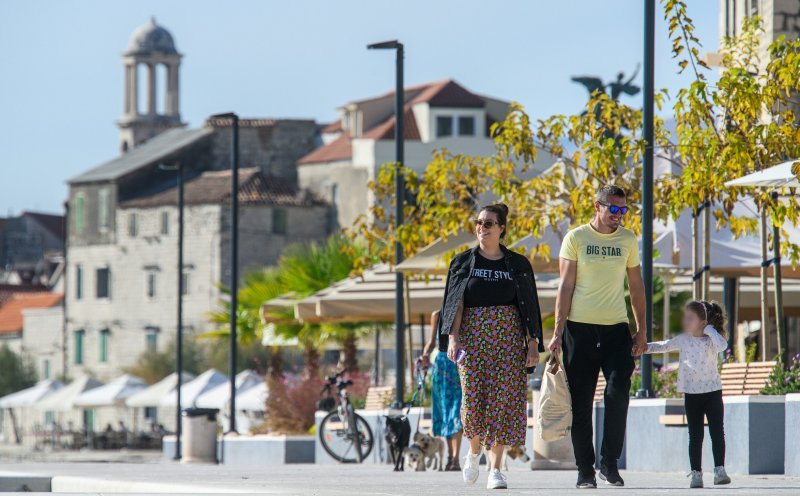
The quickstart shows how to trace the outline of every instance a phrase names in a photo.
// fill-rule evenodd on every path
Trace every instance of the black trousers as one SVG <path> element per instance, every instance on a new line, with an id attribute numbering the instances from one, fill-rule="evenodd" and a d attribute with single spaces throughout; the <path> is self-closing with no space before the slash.
<path id="1" fill-rule="evenodd" d="M 599 373 L 602 369 L 607 384 L 604 393 L 605 408 L 601 452 L 601 461 L 615 464 L 621 455 L 624 440 L 634 360 L 632 356 L 632 340 L 627 322 L 611 325 L 600 325 L 567 321 L 563 339 L 564 366 L 571 394 L 573 417 L 571 434 L 576 464 L 581 471 L 593 470 L 595 463 L 592 422 L 593 400 Z"/>
<path id="2" fill-rule="evenodd" d="M 691 470 L 702 471 L 702 448 L 704 436 L 704 415 L 708 422 L 708 428 L 712 443 L 712 450 L 714 461 L 714 466 L 724 466 L 725 458 L 724 421 L 724 407 L 721 390 L 698 394 L 685 393 L 684 397 L 689 436 L 689 454 Z"/>

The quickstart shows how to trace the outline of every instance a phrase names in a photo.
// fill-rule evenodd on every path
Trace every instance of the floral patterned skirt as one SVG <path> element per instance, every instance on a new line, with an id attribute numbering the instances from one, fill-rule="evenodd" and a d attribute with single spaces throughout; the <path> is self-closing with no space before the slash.
<path id="1" fill-rule="evenodd" d="M 449 438 L 463 430 L 460 416 L 462 393 L 458 369 L 455 363 L 446 357 L 446 353 L 440 351 L 435 357 L 432 380 L 432 418 L 433 434 L 440 437 Z"/>
<path id="2" fill-rule="evenodd" d="M 501 445 L 510 446 L 524 445 L 526 434 L 526 397 L 527 391 L 525 365 L 526 357 L 519 312 L 516 306 L 471 307 L 465 309 L 459 335 L 466 354 L 458 365 L 462 387 L 462 419 L 466 438 L 480 437 L 485 446 Z"/>

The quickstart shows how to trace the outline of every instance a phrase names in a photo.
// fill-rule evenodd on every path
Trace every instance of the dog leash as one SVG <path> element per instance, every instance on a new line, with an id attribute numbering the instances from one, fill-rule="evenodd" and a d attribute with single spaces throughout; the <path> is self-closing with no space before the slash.
<path id="1" fill-rule="evenodd" d="M 417 362 L 416 367 L 417 388 L 413 394 L 406 411 L 406 416 L 408 416 L 412 407 L 416 404 L 418 396 L 421 392 L 420 405 L 424 402 L 425 396 L 425 380 L 427 376 L 427 368 L 423 368 L 420 362 Z M 417 418 L 417 423 L 415 432 L 418 433 L 420 422 L 423 414 L 421 411 Z"/>

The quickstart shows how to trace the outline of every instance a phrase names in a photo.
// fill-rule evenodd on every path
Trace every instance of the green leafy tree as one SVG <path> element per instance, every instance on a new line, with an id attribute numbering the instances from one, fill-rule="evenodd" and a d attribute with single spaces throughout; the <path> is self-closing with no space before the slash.
<path id="1" fill-rule="evenodd" d="M 155 383 L 176 371 L 176 342 L 172 339 L 163 351 L 145 351 L 141 353 L 133 365 L 124 369 L 124 372 L 139 377 L 149 384 Z M 197 375 L 210 368 L 206 359 L 206 351 L 194 336 L 184 336 L 183 343 L 183 371 Z"/>
<path id="2" fill-rule="evenodd" d="M 16 392 L 29 387 L 35 384 L 37 380 L 37 376 L 35 368 L 31 360 L 24 356 L 17 354 L 10 349 L 5 343 L 0 348 L 0 397 Z"/>

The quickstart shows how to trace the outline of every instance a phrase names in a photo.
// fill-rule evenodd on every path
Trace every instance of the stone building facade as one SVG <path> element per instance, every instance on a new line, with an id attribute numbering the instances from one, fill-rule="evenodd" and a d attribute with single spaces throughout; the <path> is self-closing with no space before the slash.
<path id="1" fill-rule="evenodd" d="M 144 63 L 145 70 L 160 60 L 173 61 L 174 74 L 168 78 L 166 113 L 161 115 L 149 102 L 146 112 L 138 108 L 130 81 L 126 77 L 125 112 L 119 124 L 122 154 L 69 180 L 66 297 L 66 352 L 68 374 L 89 373 L 104 381 L 114 377 L 146 350 L 161 350 L 175 337 L 178 277 L 184 277 L 184 330 L 188 335 L 208 330 L 207 314 L 218 308 L 221 292 L 218 284 L 230 284 L 230 204 L 232 120 L 211 117 L 200 128 L 189 128 L 180 122 L 177 89 L 178 55 L 170 33 L 152 21 L 136 31 L 123 58 L 127 73 Z M 319 145 L 318 125 L 310 119 L 240 119 L 239 124 L 239 264 L 241 276 L 254 268 L 275 264 L 288 244 L 324 239 L 331 231 L 330 207 L 316 194 L 298 187 L 295 163 Z M 184 242 L 184 267 L 177 268 L 178 222 L 176 167 L 182 167 L 185 179 Z M 149 95 L 157 99 L 158 88 L 149 88 Z"/>

